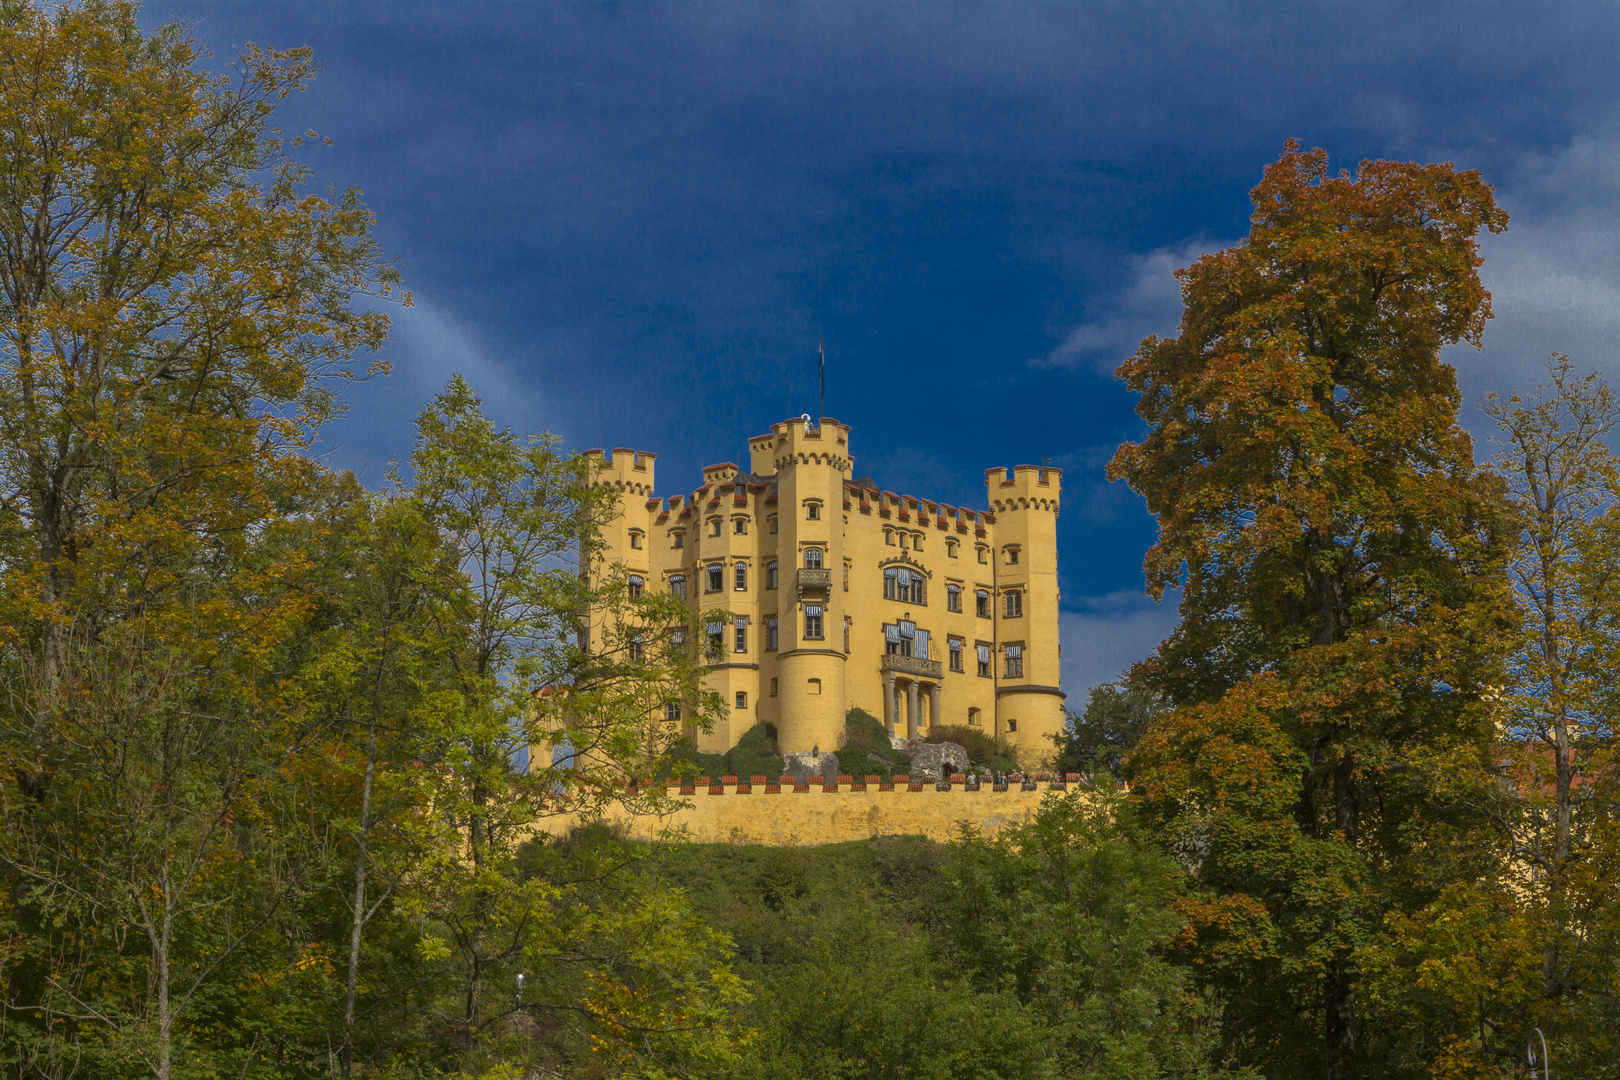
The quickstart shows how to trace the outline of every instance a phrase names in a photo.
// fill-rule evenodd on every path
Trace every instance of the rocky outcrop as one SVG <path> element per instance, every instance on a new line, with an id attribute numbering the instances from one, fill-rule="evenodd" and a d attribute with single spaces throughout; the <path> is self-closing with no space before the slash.
<path id="1" fill-rule="evenodd" d="M 784 775 L 791 775 L 797 781 L 801 783 L 813 776 L 820 776 L 830 780 L 834 779 L 841 774 L 842 769 L 838 755 L 830 752 L 816 753 L 805 752 L 784 754 Z"/>
<path id="2" fill-rule="evenodd" d="M 965 773 L 970 762 L 965 748 L 958 744 L 948 742 L 938 743 L 914 742 L 909 746 L 910 764 L 910 774 L 913 781 L 936 781 L 953 773 Z"/>

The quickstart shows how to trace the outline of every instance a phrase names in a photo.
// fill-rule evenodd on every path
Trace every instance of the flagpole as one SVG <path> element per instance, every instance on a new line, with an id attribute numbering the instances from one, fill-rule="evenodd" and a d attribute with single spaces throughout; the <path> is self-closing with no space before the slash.
<path id="1" fill-rule="evenodd" d="M 817 427 L 821 427 L 821 420 L 825 415 L 826 410 L 825 403 L 825 357 L 824 334 L 820 340 L 819 380 L 820 384 L 820 410 L 817 420 Z"/>

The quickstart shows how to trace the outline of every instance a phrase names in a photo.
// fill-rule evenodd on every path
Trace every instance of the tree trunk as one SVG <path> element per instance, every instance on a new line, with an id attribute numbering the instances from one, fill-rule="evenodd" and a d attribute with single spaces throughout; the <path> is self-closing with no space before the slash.
<path id="1" fill-rule="evenodd" d="M 1357 1076 L 1355 983 L 1345 960 L 1341 958 L 1334 963 L 1326 978 L 1324 989 L 1326 1052 L 1326 1080 L 1354 1080 Z"/>
<path id="2" fill-rule="evenodd" d="M 340 1071 L 342 1080 L 349 1080 L 351 1076 L 356 995 L 363 929 L 367 919 L 367 894 L 369 815 L 374 776 L 376 749 L 376 724 L 374 720 L 369 729 L 360 818 L 358 829 L 355 880 L 345 1000 L 343 1044 L 340 1053 Z"/>

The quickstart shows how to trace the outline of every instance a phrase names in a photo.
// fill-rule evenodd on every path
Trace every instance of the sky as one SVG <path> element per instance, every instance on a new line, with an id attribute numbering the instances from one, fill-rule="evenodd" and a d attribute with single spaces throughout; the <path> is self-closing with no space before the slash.
<path id="1" fill-rule="evenodd" d="M 1615 377 L 1620 352 L 1620 6 L 1611 2 L 1081 3 L 834 2 L 389 2 L 238 0 L 151 10 L 187 19 L 223 67 L 241 44 L 312 47 L 325 67 L 279 114 L 281 126 L 331 138 L 306 156 L 321 184 L 361 188 L 415 304 L 393 312 L 392 376 L 350 388 L 348 415 L 323 435 L 329 460 L 377 483 L 390 457 L 408 454 L 413 416 L 459 370 L 483 393 L 491 416 L 517 430 L 554 432 L 566 447 L 625 446 L 656 452 L 659 494 L 690 492 L 705 463 L 746 460 L 746 438 L 789 416 L 817 412 L 816 343 L 827 343 L 827 414 L 851 425 L 856 467 L 893 492 L 984 508 L 984 468 L 1047 460 L 1065 470 L 1059 533 L 1065 684 L 1072 705 L 1153 648 L 1175 623 L 1174 597 L 1159 605 L 1144 596 L 1140 562 L 1156 531 L 1139 498 L 1103 475 L 1114 447 L 1144 430 L 1113 370 L 1147 333 L 1174 333 L 1181 310 L 1172 271 L 1246 233 L 1249 190 L 1289 136 L 1328 151 L 1336 168 L 1370 158 L 1452 162 L 1482 172 L 1513 219 L 1508 233 L 1482 243 L 1495 314 L 1482 350 L 1455 348 L 1467 423 L 1485 457 L 1491 432 L 1476 405 L 1485 393 L 1534 386 L 1551 351 Z"/>

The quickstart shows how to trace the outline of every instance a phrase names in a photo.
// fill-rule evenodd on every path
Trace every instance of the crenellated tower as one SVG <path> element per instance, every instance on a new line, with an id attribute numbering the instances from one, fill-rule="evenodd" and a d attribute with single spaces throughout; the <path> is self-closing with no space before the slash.
<path id="1" fill-rule="evenodd" d="M 1059 605 L 1056 528 L 1061 492 L 1061 469 L 1022 464 L 1010 470 L 995 467 L 986 471 L 988 503 L 995 520 L 993 548 L 997 671 L 995 711 L 997 732 L 1035 761 L 1054 752 L 1050 736 L 1062 731 L 1065 723 L 1064 696 L 1060 688 Z"/>
<path id="2" fill-rule="evenodd" d="M 842 488 L 852 469 L 848 427 L 826 417 L 814 428 L 804 416 L 773 425 L 768 449 L 777 487 L 778 538 L 776 548 L 779 565 L 778 746 L 782 753 L 835 750 L 843 738 L 846 708 L 846 654 L 843 648 L 845 535 Z M 757 467 L 767 451 L 763 438 L 750 443 Z"/>

